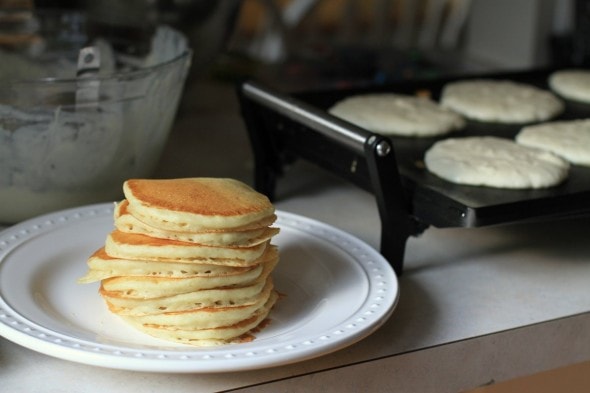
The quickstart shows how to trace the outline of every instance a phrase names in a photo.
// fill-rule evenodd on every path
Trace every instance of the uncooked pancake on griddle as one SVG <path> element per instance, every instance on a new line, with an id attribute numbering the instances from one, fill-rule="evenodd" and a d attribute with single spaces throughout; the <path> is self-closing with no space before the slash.
<path id="1" fill-rule="evenodd" d="M 551 90 L 552 90 L 564 98 L 585 103 L 590 103 L 590 70 L 582 69 L 569 69 L 552 72 L 548 79 L 548 83 Z"/>
<path id="2" fill-rule="evenodd" d="M 549 152 L 520 145 L 509 139 L 494 137 L 467 137 L 463 138 L 450 138 L 435 143 L 425 154 L 424 161 L 427 169 L 432 173 L 450 182 L 466 185 L 513 189 L 529 189 L 550 187 L 559 184 L 567 178 L 569 169 L 568 162 Z"/>
<path id="3" fill-rule="evenodd" d="M 528 84 L 506 80 L 482 79 L 474 79 L 472 80 L 463 80 L 447 83 L 443 88 L 440 100 L 441 105 L 465 116 L 466 118 L 485 122 L 508 123 L 521 124 L 549 120 L 564 112 L 564 103 L 552 93 Z"/>
<path id="4" fill-rule="evenodd" d="M 341 118 L 370 131 L 384 135 L 392 135 L 414 137 L 425 137 L 445 134 L 463 128 L 466 123 L 460 115 L 440 106 L 429 98 L 389 93 L 354 95 L 338 102 L 328 110 L 332 115 Z"/>
<path id="5" fill-rule="evenodd" d="M 550 151 L 564 158 L 573 164 L 579 165 L 590 166 L 590 119 L 580 119 L 582 120 L 559 121 L 546 123 L 524 127 L 516 136 L 516 141 L 521 144 Z"/>

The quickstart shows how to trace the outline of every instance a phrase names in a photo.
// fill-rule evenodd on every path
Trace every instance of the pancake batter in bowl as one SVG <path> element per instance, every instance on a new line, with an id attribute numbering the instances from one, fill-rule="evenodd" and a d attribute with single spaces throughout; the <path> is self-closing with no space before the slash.
<path id="1" fill-rule="evenodd" d="M 157 163 L 172 125 L 190 62 L 190 52 L 183 36 L 168 27 L 160 27 L 153 39 L 153 53 L 135 63 L 137 68 L 95 78 L 98 101 L 82 104 L 76 101 L 76 93 L 85 79 L 36 79 L 38 68 L 32 68 L 31 80 L 8 82 L 0 76 L 0 223 L 14 223 L 50 211 L 87 204 L 121 199 L 120 184 L 129 177 L 148 177 Z M 62 75 L 76 75 L 76 65 L 59 58 L 57 62 Z M 105 49 L 106 56 L 101 61 L 107 71 L 114 60 L 109 58 L 110 51 Z"/>

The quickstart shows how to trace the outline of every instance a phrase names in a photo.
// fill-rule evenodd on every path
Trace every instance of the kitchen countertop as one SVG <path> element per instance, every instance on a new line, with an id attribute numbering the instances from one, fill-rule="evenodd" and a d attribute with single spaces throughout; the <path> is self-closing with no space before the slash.
<path id="1" fill-rule="evenodd" d="M 404 273 L 400 278 L 400 300 L 392 316 L 377 332 L 352 346 L 322 357 L 290 365 L 254 371 L 214 374 L 167 374 L 135 372 L 95 367 L 49 357 L 0 339 L 0 388 L 8 392 L 154 392 L 163 390 L 176 392 L 237 391 L 275 392 L 302 391 L 344 392 L 348 391 L 455 392 L 584 361 L 590 360 L 590 243 L 586 240 L 590 229 L 589 216 L 556 221 L 471 229 L 456 228 L 444 229 L 429 228 L 421 236 L 408 240 Z M 155 177 L 210 176 L 234 177 L 252 183 L 252 158 L 233 88 L 230 84 L 194 79 L 189 82 L 173 132 Z M 379 217 L 373 196 L 307 163 L 295 163 L 279 182 L 275 204 L 278 209 L 314 218 L 349 232 L 377 249 L 380 235 Z"/>

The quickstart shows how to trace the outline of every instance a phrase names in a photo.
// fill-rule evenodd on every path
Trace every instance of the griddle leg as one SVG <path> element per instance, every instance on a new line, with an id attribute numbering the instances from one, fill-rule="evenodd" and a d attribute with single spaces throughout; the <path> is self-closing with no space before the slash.
<path id="1" fill-rule="evenodd" d="M 375 195 L 381 220 L 381 241 L 380 246 L 382 255 L 389 261 L 398 276 L 402 275 L 406 243 L 409 237 L 419 232 L 419 228 L 410 213 L 410 206 L 403 190 L 395 156 L 394 150 L 389 139 L 375 134 L 367 139 L 365 146 L 366 157 L 374 195 Z"/>

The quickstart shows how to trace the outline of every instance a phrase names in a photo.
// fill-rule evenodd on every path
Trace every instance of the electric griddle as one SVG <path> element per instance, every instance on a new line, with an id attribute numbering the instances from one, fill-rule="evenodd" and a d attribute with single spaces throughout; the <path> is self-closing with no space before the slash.
<path id="1" fill-rule="evenodd" d="M 330 115 L 326 110 L 337 101 L 349 95 L 374 92 L 394 92 L 404 94 L 426 94 L 438 101 L 443 86 L 456 78 L 400 82 L 394 84 L 319 90 L 287 94 L 255 81 L 242 82 L 238 89 L 242 113 L 251 141 L 255 162 L 255 188 L 273 199 L 277 180 L 284 174 L 284 167 L 297 159 L 305 159 L 330 171 L 375 195 L 381 221 L 381 253 L 391 263 L 397 274 L 402 274 L 405 246 L 408 238 L 419 234 L 428 227 L 477 227 L 586 214 L 590 213 L 590 167 L 572 165 L 568 180 L 558 186 L 540 190 L 517 190 L 457 185 L 434 176 L 424 168 L 423 154 L 435 142 L 443 138 L 479 135 L 491 135 L 513 139 L 523 125 L 507 125 L 468 121 L 466 129 L 442 136 L 424 138 L 388 137 L 373 133 Z M 505 79 L 527 83 L 547 89 L 548 69 L 526 72 L 471 76 L 471 78 L 488 78 Z M 574 119 L 590 117 L 590 104 L 565 101 L 566 109 L 556 120 Z"/>

